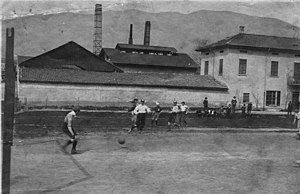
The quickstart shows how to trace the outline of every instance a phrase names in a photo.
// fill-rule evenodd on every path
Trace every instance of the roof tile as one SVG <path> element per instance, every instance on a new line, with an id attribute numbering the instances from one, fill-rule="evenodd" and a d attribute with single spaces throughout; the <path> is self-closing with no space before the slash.
<path id="1" fill-rule="evenodd" d="M 110 72 L 117 71 L 122 72 L 122 70 L 112 64 L 109 63 L 95 55 L 86 49 L 82 47 L 76 43 L 71 41 L 63 45 L 40 55 L 27 60 L 21 63 L 20 66 L 28 67 L 33 68 L 45 68 L 68 69 L 80 69 L 90 71 L 99 71 Z"/>
<path id="2" fill-rule="evenodd" d="M 243 46 L 255 48 L 266 49 L 271 49 L 290 50 L 299 52 L 300 50 L 300 39 L 285 37 L 272 36 L 264 35 L 248 34 L 244 33 L 240 33 L 238 34 L 221 40 L 216 42 L 197 49 L 195 50 L 200 51 L 206 51 L 212 48 L 228 46 Z"/>
<path id="3" fill-rule="evenodd" d="M 216 80 L 212 77 L 208 76 L 192 74 L 188 75 L 180 74 L 174 74 L 144 73 L 115 73 L 99 72 L 78 70 L 64 69 L 38 69 L 22 67 L 20 73 L 20 82 L 54 83 L 71 84 L 86 84 L 107 85 L 130 86 L 153 87 L 178 88 L 189 89 L 212 90 L 220 90 L 224 91 L 228 90 L 226 85 Z"/>
<path id="4" fill-rule="evenodd" d="M 186 54 L 182 53 L 177 53 L 171 56 L 165 55 L 155 55 L 147 54 L 129 53 L 121 52 L 117 49 L 109 48 L 103 48 L 103 50 L 109 58 L 111 63 L 120 64 L 130 64 L 141 65 L 158 66 L 175 67 L 196 68 L 198 67 L 197 63 L 191 58 Z"/>

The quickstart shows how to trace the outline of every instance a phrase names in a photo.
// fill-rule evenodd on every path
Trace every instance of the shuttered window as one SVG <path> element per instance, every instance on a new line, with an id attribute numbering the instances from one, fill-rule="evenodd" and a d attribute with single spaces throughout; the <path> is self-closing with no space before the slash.
<path id="1" fill-rule="evenodd" d="M 246 75 L 247 63 L 247 59 L 239 59 L 239 75 Z"/>
<path id="2" fill-rule="evenodd" d="M 277 77 L 278 75 L 278 61 L 271 61 L 271 76 L 273 77 Z"/>
<path id="3" fill-rule="evenodd" d="M 204 75 L 208 75 L 209 69 L 209 61 L 205 61 L 205 64 Z"/>
<path id="4" fill-rule="evenodd" d="M 219 76 L 222 76 L 223 74 L 223 59 L 220 59 L 219 64 Z"/>

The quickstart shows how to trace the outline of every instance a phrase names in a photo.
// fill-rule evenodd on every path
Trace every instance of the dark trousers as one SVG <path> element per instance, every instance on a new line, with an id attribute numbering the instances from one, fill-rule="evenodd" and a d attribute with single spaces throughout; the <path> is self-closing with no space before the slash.
<path id="1" fill-rule="evenodd" d="M 62 147 L 65 148 L 69 145 L 72 144 L 73 144 L 72 146 L 72 150 L 76 150 L 77 140 L 76 138 L 75 140 L 75 135 L 77 135 L 77 134 L 73 128 L 72 127 L 72 131 L 74 135 L 72 135 L 68 128 L 68 124 L 67 123 L 63 123 L 62 130 L 64 133 L 68 135 L 71 139 L 72 140 L 67 141 L 67 143 Z"/>
<path id="2" fill-rule="evenodd" d="M 180 126 L 183 122 L 183 124 L 187 125 L 186 117 L 186 113 L 185 112 L 181 112 L 180 115 L 180 122 L 179 120 Z"/>
<path id="3" fill-rule="evenodd" d="M 142 131 L 145 125 L 146 115 L 146 113 L 139 113 L 137 116 L 137 129 L 141 131 Z"/>
<path id="4" fill-rule="evenodd" d="M 232 105 L 232 113 L 235 113 L 236 105 Z"/>
<path id="5" fill-rule="evenodd" d="M 177 114 L 172 112 L 169 116 L 168 121 L 168 122 L 171 126 L 172 124 L 176 123 Z"/>

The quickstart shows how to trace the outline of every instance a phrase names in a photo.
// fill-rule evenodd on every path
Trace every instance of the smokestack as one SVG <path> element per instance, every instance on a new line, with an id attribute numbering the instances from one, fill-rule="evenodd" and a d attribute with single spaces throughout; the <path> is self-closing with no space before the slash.
<path id="1" fill-rule="evenodd" d="M 130 31 L 129 40 L 128 44 L 133 44 L 133 39 L 132 34 L 133 28 L 133 24 L 130 24 Z"/>
<path id="2" fill-rule="evenodd" d="M 144 40 L 144 45 L 145 45 L 149 46 L 150 44 L 150 29 L 151 25 L 150 21 L 146 21 L 145 24 Z"/>
<path id="3" fill-rule="evenodd" d="M 102 47 L 102 5 L 100 4 L 96 4 L 95 7 L 94 25 L 94 33 L 93 50 L 94 54 L 99 55 L 101 51 Z"/>
<path id="4" fill-rule="evenodd" d="M 239 26 L 239 33 L 244 33 L 245 27 L 246 26 Z"/>

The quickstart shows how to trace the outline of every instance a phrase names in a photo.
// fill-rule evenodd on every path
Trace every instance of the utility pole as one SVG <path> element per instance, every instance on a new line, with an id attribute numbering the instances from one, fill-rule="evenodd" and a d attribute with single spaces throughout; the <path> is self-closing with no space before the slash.
<path id="1" fill-rule="evenodd" d="M 14 114 L 15 94 L 16 70 L 14 64 L 14 28 L 6 28 L 6 47 L 5 70 L 5 81 L 4 112 L 4 116 L 2 126 L 2 140 L 1 138 L 2 144 L 2 194 L 10 194 L 10 181 L 11 159 L 11 147 L 13 143 Z"/>

